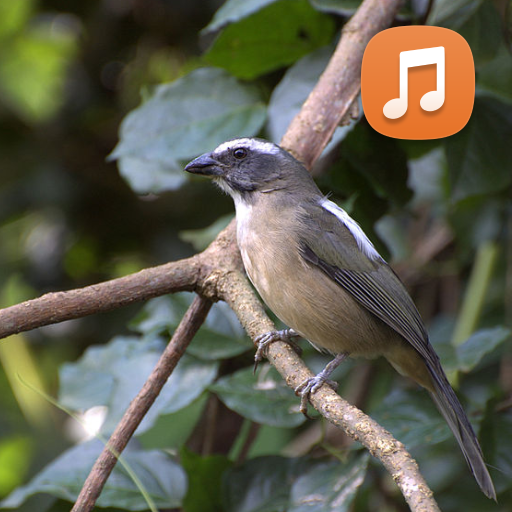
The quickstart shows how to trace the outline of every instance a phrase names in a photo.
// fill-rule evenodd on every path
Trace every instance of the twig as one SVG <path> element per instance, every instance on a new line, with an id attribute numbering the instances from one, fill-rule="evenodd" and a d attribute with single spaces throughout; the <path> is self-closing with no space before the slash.
<path id="1" fill-rule="evenodd" d="M 204 321 L 211 307 L 211 301 L 197 295 L 184 316 L 154 369 L 141 390 L 133 400 L 117 426 L 109 441 L 96 461 L 71 512 L 87 512 L 91 511 L 117 461 L 117 459 L 124 449 L 142 420 L 156 399 L 192 339 Z"/>

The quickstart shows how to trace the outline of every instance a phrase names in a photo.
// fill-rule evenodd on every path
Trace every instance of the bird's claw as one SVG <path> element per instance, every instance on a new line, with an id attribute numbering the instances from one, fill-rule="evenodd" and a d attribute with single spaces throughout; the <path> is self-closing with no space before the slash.
<path id="1" fill-rule="evenodd" d="M 308 402 L 311 394 L 313 394 L 321 388 L 324 383 L 328 385 L 335 391 L 338 389 L 338 383 L 332 380 L 325 378 L 323 375 L 319 374 L 306 380 L 298 386 L 295 390 L 295 394 L 301 396 L 300 411 L 304 415 L 309 419 L 313 419 L 308 413 Z"/>
<path id="2" fill-rule="evenodd" d="M 302 350 L 293 339 L 301 336 L 292 329 L 284 329 L 286 330 L 271 331 L 258 336 L 255 340 L 258 346 L 255 354 L 254 371 L 255 373 L 259 364 L 268 354 L 268 347 L 273 343 L 277 341 L 282 341 L 290 345 L 293 350 L 300 356 L 302 354 Z"/>

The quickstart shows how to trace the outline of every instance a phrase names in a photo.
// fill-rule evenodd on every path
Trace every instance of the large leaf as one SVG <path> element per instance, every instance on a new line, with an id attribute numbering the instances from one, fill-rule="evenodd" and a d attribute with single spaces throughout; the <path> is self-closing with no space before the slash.
<path id="1" fill-rule="evenodd" d="M 196 335 L 186 352 L 204 360 L 214 360 L 232 357 L 251 349 L 252 345 L 245 333 L 237 317 L 225 302 L 219 302 L 213 305 L 207 319 Z M 161 297 L 149 301 L 130 326 L 134 329 L 147 335 L 174 331 L 191 301 L 191 294 L 184 293 Z"/>
<path id="2" fill-rule="evenodd" d="M 512 482 L 509 475 L 512 474 L 512 412 L 509 408 L 505 413 L 498 414 L 492 413 L 492 428 L 494 432 L 493 447 L 495 454 L 493 462 L 493 466 L 499 468 L 499 471 L 495 471 L 497 483 L 501 488 L 501 490 L 511 490 L 512 486 Z"/>
<path id="3" fill-rule="evenodd" d="M 243 416 L 255 422 L 267 425 L 281 427 L 293 427 L 302 424 L 305 420 L 304 416 L 298 412 L 299 408 L 299 400 L 276 372 L 268 365 L 263 365 L 255 377 L 251 368 L 246 368 L 220 379 L 210 387 L 228 407 Z"/>
<path id="4" fill-rule="evenodd" d="M 362 0 L 310 0 L 312 5 L 317 9 L 322 11 L 334 13 L 344 16 L 349 16 L 353 14 L 361 4 Z"/>
<path id="5" fill-rule="evenodd" d="M 240 78 L 251 79 L 292 63 L 313 50 L 329 43 L 334 32 L 334 23 L 329 17 L 313 9 L 307 0 L 280 0 L 270 4 L 252 15 L 228 26 L 221 32 L 206 55 L 205 60 L 212 65 L 221 67 Z"/>
<path id="6" fill-rule="evenodd" d="M 312 468 L 300 476 L 292 485 L 290 500 L 291 504 L 287 512 L 343 512 L 352 510 L 351 506 L 354 500 L 357 491 L 363 482 L 366 474 L 369 457 L 367 453 L 353 457 L 347 462 L 332 461 Z"/>
<path id="7" fill-rule="evenodd" d="M 484 0 L 437 0 L 433 5 L 427 20 L 428 24 L 448 28 L 455 30 L 459 28 L 477 11 Z"/>
<path id="8" fill-rule="evenodd" d="M 103 448 L 103 444 L 95 439 L 70 448 L 42 470 L 26 485 L 17 489 L 0 504 L 5 508 L 17 508 L 31 496 L 38 493 L 46 493 L 72 502 L 75 501 L 93 464 Z M 180 506 L 186 491 L 187 483 L 184 470 L 166 454 L 158 450 L 146 451 L 128 447 L 123 453 L 123 460 L 135 474 L 143 487 L 158 508 L 166 509 Z M 114 506 L 133 511 L 148 509 L 147 503 L 140 490 L 121 464 L 117 464 L 105 485 L 97 502 L 98 507 Z"/>
<path id="9" fill-rule="evenodd" d="M 485 355 L 490 353 L 504 342 L 510 339 L 511 333 L 509 329 L 499 326 L 497 327 L 479 330 L 459 346 L 456 347 L 456 353 L 458 361 L 458 368 L 464 372 L 469 372 L 480 362 Z"/>
<path id="10" fill-rule="evenodd" d="M 458 31 L 467 41 L 471 49 L 477 70 L 483 64 L 496 56 L 502 41 L 501 21 L 499 12 L 492 2 L 483 2 L 477 11 L 462 25 Z"/>
<path id="11" fill-rule="evenodd" d="M 473 112 L 468 124 L 458 133 L 445 139 L 445 148 L 447 157 L 449 178 L 452 191 L 451 196 L 455 202 L 473 196 L 493 193 L 503 190 L 512 183 L 512 173 L 510 169 L 510 163 L 512 159 L 512 146 L 509 139 L 503 135 L 512 131 L 512 106 L 501 102 L 494 98 L 483 96 L 477 96 Z"/>
<path id="12" fill-rule="evenodd" d="M 298 512 L 315 512 L 332 511 L 341 512 L 349 509 L 357 489 L 363 481 L 369 457 L 364 454 L 354 456 L 347 462 L 314 460 L 305 458 L 291 459 L 276 456 L 255 458 L 238 467 L 229 470 L 225 479 L 224 491 L 226 510 L 230 512 L 273 512 L 277 511 Z"/>
<path id="13" fill-rule="evenodd" d="M 202 457 L 184 448 L 180 452 L 182 465 L 187 472 L 189 484 L 187 494 L 184 500 L 184 507 L 187 512 L 217 512 L 222 510 L 222 481 L 225 471 L 232 466 L 232 462 L 226 457 L 222 455 L 217 455 Z"/>
<path id="14" fill-rule="evenodd" d="M 390 431 L 395 437 L 406 445 L 408 449 L 423 445 L 437 443 L 450 438 L 451 433 L 442 416 L 437 410 L 429 396 L 424 390 L 418 388 L 414 390 L 395 390 L 382 401 L 378 407 L 371 411 L 371 416 L 380 424 Z"/>
<path id="15" fill-rule="evenodd" d="M 96 405 L 108 406 L 108 414 L 100 432 L 105 435 L 113 431 L 131 401 L 140 390 L 161 355 L 164 345 L 161 339 L 141 340 L 131 337 L 116 337 L 108 344 L 98 347 L 90 347 L 78 362 L 64 364 L 60 371 L 60 390 L 59 399 L 63 405 L 75 410 L 84 410 Z M 197 398 L 216 377 L 218 363 L 199 360 L 186 354 L 181 360 L 148 413 L 137 430 L 137 434 L 141 434 L 154 424 L 159 415 L 174 412 L 188 405 Z"/>
<path id="16" fill-rule="evenodd" d="M 196 70 L 174 82 L 157 87 L 149 98 L 127 116 L 121 125 L 120 140 L 110 157 L 119 159 L 120 172 L 136 192 L 158 192 L 179 187 L 185 179 L 181 162 L 212 149 L 225 140 L 236 137 L 257 135 L 265 120 L 265 108 L 258 89 L 251 85 L 241 83 L 220 69 L 203 68 Z"/>
<path id="17" fill-rule="evenodd" d="M 227 0 L 218 10 L 210 23 L 204 30 L 204 32 L 212 32 L 227 24 L 239 21 L 262 9 L 268 5 L 277 1 L 278 0 Z"/>
<path id="18" fill-rule="evenodd" d="M 485 91 L 486 93 L 496 95 L 500 100 L 512 104 L 512 60 L 509 52 L 503 46 L 501 50 L 493 60 L 480 67 L 476 82 L 477 91 Z"/>
<path id="19" fill-rule="evenodd" d="M 302 58 L 289 69 L 274 90 L 270 99 L 268 111 L 267 131 L 270 137 L 274 142 L 279 143 L 293 118 L 297 115 L 330 59 L 333 50 L 330 46 L 315 51 Z M 349 125 L 338 128 L 335 132 L 333 138 L 327 147 L 327 151 L 342 140 L 350 130 L 354 127 L 358 120 L 353 120 Z"/>

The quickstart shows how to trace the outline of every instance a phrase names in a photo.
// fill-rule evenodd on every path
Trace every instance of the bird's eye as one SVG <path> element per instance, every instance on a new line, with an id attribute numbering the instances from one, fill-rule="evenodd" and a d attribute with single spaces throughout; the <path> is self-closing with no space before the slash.
<path id="1" fill-rule="evenodd" d="M 247 150 L 244 148 L 237 148 L 233 150 L 233 155 L 235 158 L 240 160 L 245 158 L 247 155 Z"/>

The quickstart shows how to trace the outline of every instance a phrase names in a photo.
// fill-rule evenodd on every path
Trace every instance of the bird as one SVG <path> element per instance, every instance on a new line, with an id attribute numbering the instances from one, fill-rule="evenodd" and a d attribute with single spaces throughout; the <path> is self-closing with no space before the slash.
<path id="1" fill-rule="evenodd" d="M 325 383 L 329 384 L 332 371 L 347 357 L 375 358 L 383 355 L 400 374 L 409 377 L 427 390 L 455 436 L 472 474 L 485 495 L 496 501 L 496 493 L 474 430 L 441 365 L 416 306 L 400 279 L 378 252 L 357 222 L 321 192 L 306 167 L 287 151 L 278 145 L 264 139 L 243 137 L 223 142 L 215 149 L 198 157 L 184 167 L 187 172 L 208 177 L 233 199 L 235 205 L 237 242 L 247 275 L 266 305 L 289 329 L 267 333 L 258 339 L 264 346 L 278 339 L 289 341 L 299 335 L 319 350 L 335 356 L 319 374 L 301 384 L 296 390 L 304 402 Z"/>

